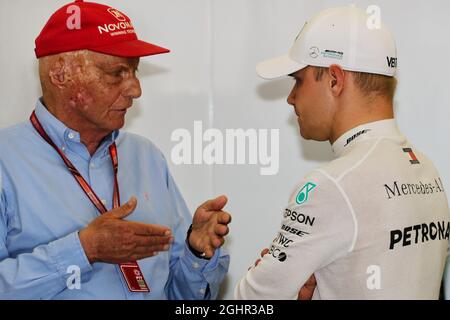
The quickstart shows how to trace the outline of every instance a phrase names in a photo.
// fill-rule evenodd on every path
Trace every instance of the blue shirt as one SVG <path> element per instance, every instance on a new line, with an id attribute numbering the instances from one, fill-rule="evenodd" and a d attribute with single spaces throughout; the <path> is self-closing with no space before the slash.
<path id="1" fill-rule="evenodd" d="M 108 147 L 115 141 L 117 145 L 119 161 L 118 179 L 122 204 L 135 195 L 138 200 L 137 208 L 126 220 L 166 226 L 171 229 L 175 239 L 170 250 L 138 262 L 150 289 L 150 293 L 130 293 L 117 265 L 102 263 L 89 263 L 80 242 L 78 233 L 100 214 L 73 177 L 57 153 L 35 130 L 29 121 L 0 131 L 0 299 L 213 299 L 217 297 L 219 286 L 228 270 L 229 256 L 218 249 L 211 260 L 199 259 L 192 254 L 186 243 L 186 232 L 193 219 L 169 171 L 164 155 L 148 140 L 133 134 L 116 131 L 106 138 L 92 157 L 81 142 L 79 133 L 68 128 L 48 111 L 39 100 L 36 107 L 36 115 L 49 136 L 76 167 L 109 210 L 112 208 L 114 176 Z M 73 266 L 81 272 L 80 288 L 70 289 L 75 284 Z"/>

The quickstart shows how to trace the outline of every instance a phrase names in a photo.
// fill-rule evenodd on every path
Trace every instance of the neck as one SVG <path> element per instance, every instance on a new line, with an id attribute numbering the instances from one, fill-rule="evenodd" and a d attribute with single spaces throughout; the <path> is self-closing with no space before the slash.
<path id="1" fill-rule="evenodd" d="M 80 138 L 81 142 L 85 145 L 89 152 L 91 156 L 93 156 L 100 145 L 102 141 L 107 135 L 94 135 L 84 134 L 80 133 Z"/>
<path id="2" fill-rule="evenodd" d="M 109 131 L 103 130 L 96 127 L 85 119 L 79 117 L 68 105 L 61 107 L 58 103 L 58 106 L 50 101 L 47 101 L 44 97 L 44 104 L 49 112 L 69 128 L 79 133 L 81 142 L 85 145 L 87 149 L 91 156 L 93 156 L 103 140 L 107 136 L 112 133 Z"/>
<path id="3" fill-rule="evenodd" d="M 369 101 L 359 100 L 354 100 L 341 106 L 338 113 L 336 115 L 334 124 L 329 141 L 332 144 L 341 136 L 346 132 L 354 128 L 367 123 L 394 118 L 393 108 L 393 104 L 380 96 Z"/>

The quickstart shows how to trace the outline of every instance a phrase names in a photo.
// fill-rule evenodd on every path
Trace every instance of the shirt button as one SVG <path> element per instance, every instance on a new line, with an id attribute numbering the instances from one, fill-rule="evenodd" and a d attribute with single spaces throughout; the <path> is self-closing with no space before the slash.
<path id="1" fill-rule="evenodd" d="M 70 132 L 72 133 L 69 133 L 68 137 L 70 138 L 68 139 L 74 139 L 75 136 L 74 133 Z"/>
<path id="2" fill-rule="evenodd" d="M 192 263 L 194 264 L 192 265 L 194 269 L 198 269 L 200 267 L 199 263 L 195 262 L 196 263 Z"/>
<path id="3" fill-rule="evenodd" d="M 64 146 L 62 146 L 61 150 L 64 151 L 66 150 L 66 147 Z"/>
<path id="4" fill-rule="evenodd" d="M 198 291 L 202 294 L 205 294 L 205 289 L 201 289 Z"/>
<path id="5" fill-rule="evenodd" d="M 107 201 L 104 199 L 101 200 L 102 203 L 104 203 L 102 204 L 106 206 L 107 205 Z"/>
<path id="6" fill-rule="evenodd" d="M 90 166 L 91 168 L 95 168 L 95 164 L 93 163 L 91 163 Z"/>

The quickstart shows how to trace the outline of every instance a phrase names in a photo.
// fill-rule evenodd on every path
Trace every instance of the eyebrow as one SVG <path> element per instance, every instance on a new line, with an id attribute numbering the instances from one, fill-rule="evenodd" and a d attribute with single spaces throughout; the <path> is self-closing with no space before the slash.
<path id="1" fill-rule="evenodd" d="M 96 63 L 95 66 L 107 72 L 111 71 L 122 70 L 134 69 L 135 71 L 138 70 L 138 66 L 135 66 L 135 67 L 121 62 L 113 65 L 110 65 L 102 63 Z"/>

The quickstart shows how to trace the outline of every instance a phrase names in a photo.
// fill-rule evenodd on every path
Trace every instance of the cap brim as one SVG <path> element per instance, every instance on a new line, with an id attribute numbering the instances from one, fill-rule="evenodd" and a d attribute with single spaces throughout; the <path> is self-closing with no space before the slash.
<path id="1" fill-rule="evenodd" d="M 121 57 L 130 58 L 134 58 L 154 55 L 168 53 L 170 52 L 170 50 L 156 45 L 139 40 L 133 40 L 114 44 L 114 45 L 103 46 L 91 48 L 89 50 L 110 55 Z"/>
<path id="2" fill-rule="evenodd" d="M 307 65 L 299 63 L 293 60 L 287 54 L 282 56 L 267 60 L 257 65 L 256 70 L 259 76 L 265 79 L 273 79 L 289 75 L 293 73 L 306 67 Z"/>

